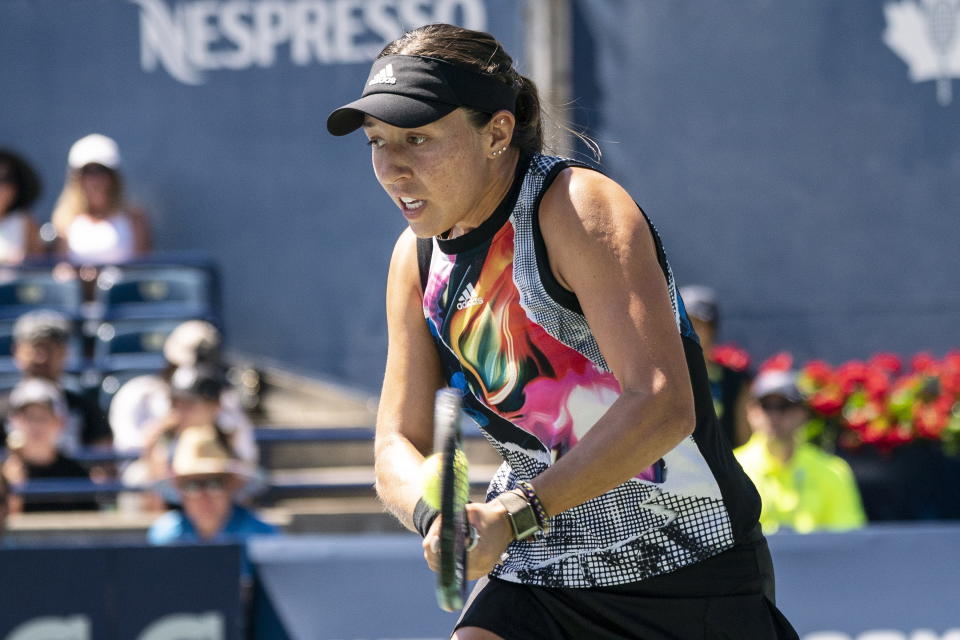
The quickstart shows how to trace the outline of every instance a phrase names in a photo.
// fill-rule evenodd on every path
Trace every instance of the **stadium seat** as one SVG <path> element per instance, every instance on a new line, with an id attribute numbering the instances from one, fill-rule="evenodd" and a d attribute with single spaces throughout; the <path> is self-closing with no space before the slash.
<path id="1" fill-rule="evenodd" d="M 83 297 L 82 283 L 76 278 L 65 279 L 57 276 L 49 269 L 1 269 L 0 274 L 0 319 L 14 319 L 29 311 L 43 308 L 56 310 L 74 318 L 79 317 L 82 309 Z"/>
<path id="2" fill-rule="evenodd" d="M 164 319 L 129 319 L 117 320 L 100 324 L 96 332 L 94 351 L 94 364 L 100 371 L 116 373 L 122 371 L 157 372 L 164 368 L 166 364 L 162 351 L 164 343 L 169 333 L 184 320 L 190 318 Z"/>
<path id="3" fill-rule="evenodd" d="M 216 289 L 213 275 L 209 269 L 200 266 L 180 265 L 138 265 L 118 267 L 105 267 L 98 275 L 95 298 L 104 320 L 174 318 L 178 319 L 199 318 L 214 320 L 217 316 L 216 303 Z"/>

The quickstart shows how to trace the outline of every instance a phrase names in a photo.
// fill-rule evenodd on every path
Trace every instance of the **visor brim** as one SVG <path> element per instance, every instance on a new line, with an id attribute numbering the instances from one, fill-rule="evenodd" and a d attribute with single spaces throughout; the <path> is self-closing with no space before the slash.
<path id="1" fill-rule="evenodd" d="M 336 137 L 346 135 L 361 127 L 365 116 L 370 116 L 394 126 L 404 128 L 413 128 L 423 126 L 444 117 L 456 109 L 458 106 L 442 102 L 420 99 L 389 93 L 378 93 L 365 96 L 333 111 L 329 116 L 327 122 L 328 132 Z"/>

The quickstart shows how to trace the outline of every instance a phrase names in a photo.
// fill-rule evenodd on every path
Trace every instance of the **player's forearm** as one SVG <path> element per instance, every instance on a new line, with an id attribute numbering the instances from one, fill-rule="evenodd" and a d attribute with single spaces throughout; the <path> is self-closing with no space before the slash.
<path id="1" fill-rule="evenodd" d="M 548 514 L 554 515 L 579 505 L 616 487 L 650 467 L 691 433 L 695 425 L 695 415 L 691 392 L 688 387 L 682 391 L 662 391 L 656 394 L 625 391 L 585 436 L 564 456 L 532 482 Z"/>
<path id="2" fill-rule="evenodd" d="M 424 457 L 408 439 L 398 433 L 394 433 L 377 437 L 376 443 L 375 466 L 376 491 L 379 498 L 386 508 L 408 529 L 415 530 L 411 517 L 415 506 L 421 495 L 422 490 L 420 478 L 420 470 Z"/>

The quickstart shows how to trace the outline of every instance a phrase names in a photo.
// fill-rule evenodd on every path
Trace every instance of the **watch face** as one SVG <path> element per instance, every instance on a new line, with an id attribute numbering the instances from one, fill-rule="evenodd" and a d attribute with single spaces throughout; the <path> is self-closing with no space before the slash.
<path id="1" fill-rule="evenodd" d="M 515 513 L 511 513 L 511 520 L 514 530 L 514 535 L 517 540 L 522 540 L 530 536 L 540 529 L 532 509 L 528 504 L 526 507 Z"/>
<path id="2" fill-rule="evenodd" d="M 497 497 L 505 505 L 507 512 L 507 517 L 514 535 L 514 540 L 523 540 L 538 532 L 540 528 L 533 509 L 525 499 L 513 493 L 507 493 Z"/>

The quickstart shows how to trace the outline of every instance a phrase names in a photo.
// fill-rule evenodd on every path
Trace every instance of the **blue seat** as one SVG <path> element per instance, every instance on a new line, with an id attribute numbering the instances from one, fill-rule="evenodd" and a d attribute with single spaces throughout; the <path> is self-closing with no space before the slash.
<path id="1" fill-rule="evenodd" d="M 197 318 L 217 319 L 217 302 L 216 281 L 211 271 L 201 266 L 183 265 L 131 265 L 129 266 L 105 267 L 98 276 L 95 297 L 105 320 L 174 318 L 179 319 Z"/>
<path id="2" fill-rule="evenodd" d="M 94 350 L 94 364 L 100 371 L 109 372 L 136 370 L 142 372 L 161 371 L 166 365 L 163 353 L 163 346 L 167 337 L 183 320 L 179 318 L 175 319 L 161 319 L 124 319 L 101 323 L 97 329 Z"/>
<path id="3" fill-rule="evenodd" d="M 62 278 L 55 276 L 50 269 L 1 269 L 0 274 L 0 319 L 14 319 L 27 312 L 41 308 L 59 311 L 73 318 L 80 317 L 83 301 L 83 286 L 80 280 L 73 278 Z"/>

